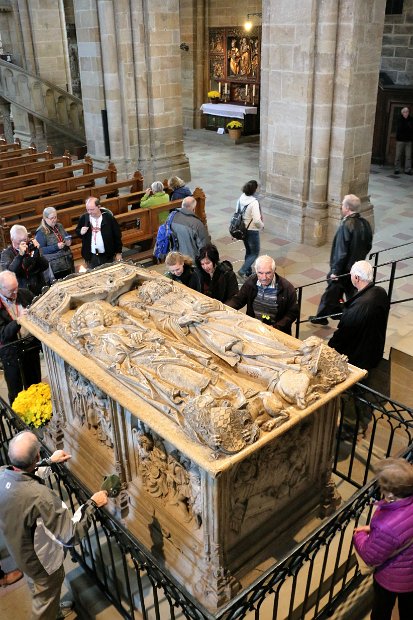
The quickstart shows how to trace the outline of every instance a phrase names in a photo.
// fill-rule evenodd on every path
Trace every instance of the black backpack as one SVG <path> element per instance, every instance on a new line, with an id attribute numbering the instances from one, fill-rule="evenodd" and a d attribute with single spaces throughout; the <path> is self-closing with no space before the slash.
<path id="1" fill-rule="evenodd" d="M 250 226 L 252 219 L 246 227 L 243 217 L 245 212 L 248 204 L 241 210 L 239 200 L 238 199 L 237 208 L 231 219 L 229 227 L 229 232 L 232 237 L 237 240 L 244 240 L 247 235 L 247 231 Z"/>

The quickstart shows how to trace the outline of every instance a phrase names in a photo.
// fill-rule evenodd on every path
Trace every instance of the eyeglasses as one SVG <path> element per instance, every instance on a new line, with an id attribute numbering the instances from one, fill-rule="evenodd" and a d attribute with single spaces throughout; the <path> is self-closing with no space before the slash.
<path id="1" fill-rule="evenodd" d="M 0 286 L 0 289 L 4 294 L 6 296 L 15 294 L 18 290 L 18 286 L 11 288 L 11 289 Z"/>

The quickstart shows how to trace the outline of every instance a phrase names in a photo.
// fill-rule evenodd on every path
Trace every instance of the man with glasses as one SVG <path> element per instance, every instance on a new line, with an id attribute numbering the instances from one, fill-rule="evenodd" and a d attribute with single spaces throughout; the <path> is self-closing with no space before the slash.
<path id="1" fill-rule="evenodd" d="M 290 282 L 276 273 L 275 261 L 269 256 L 263 255 L 257 258 L 255 265 L 256 274 L 249 277 L 235 296 L 225 304 L 238 310 L 247 305 L 246 314 L 255 318 L 285 333 L 290 334 L 292 323 L 297 320 L 299 313 L 295 288 Z"/>
<path id="2" fill-rule="evenodd" d="M 34 295 L 27 289 L 20 288 L 15 274 L 9 271 L 2 271 L 0 275 L 0 356 L 4 369 L 4 375 L 8 389 L 8 398 L 11 405 L 21 390 L 41 381 L 41 371 L 39 354 L 40 345 L 37 339 L 30 335 L 28 331 L 20 325 L 20 320 L 27 312 L 26 308 L 30 305 Z"/>

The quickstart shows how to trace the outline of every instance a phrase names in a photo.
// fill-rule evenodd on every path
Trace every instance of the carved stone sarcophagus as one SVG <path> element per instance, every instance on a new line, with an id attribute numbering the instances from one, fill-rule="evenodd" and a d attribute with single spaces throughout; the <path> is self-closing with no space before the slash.
<path id="1" fill-rule="evenodd" d="M 314 337 L 301 342 L 153 272 L 121 263 L 58 282 L 33 304 L 22 323 L 42 341 L 52 389 L 54 412 L 49 432 L 53 449 L 56 441 L 73 455 L 67 466 L 92 491 L 99 487 L 104 476 L 117 471 L 123 484 L 120 497 L 110 501 L 110 510 L 170 571 L 207 609 L 215 610 L 235 594 L 242 578 L 269 549 L 273 550 L 282 533 L 308 511 L 327 504 L 333 495 L 330 482 L 331 452 L 337 420 L 338 394 L 364 376 L 364 372 L 347 366 L 347 360 Z"/>

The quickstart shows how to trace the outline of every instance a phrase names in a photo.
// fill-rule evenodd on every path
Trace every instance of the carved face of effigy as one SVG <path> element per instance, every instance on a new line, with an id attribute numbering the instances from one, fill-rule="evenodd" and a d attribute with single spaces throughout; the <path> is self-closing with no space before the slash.
<path id="1" fill-rule="evenodd" d="M 173 292 L 174 288 L 172 283 L 166 281 L 160 280 L 158 281 L 148 281 L 143 283 L 138 289 L 138 297 L 143 303 L 150 304 L 160 299 L 169 293 Z"/>

